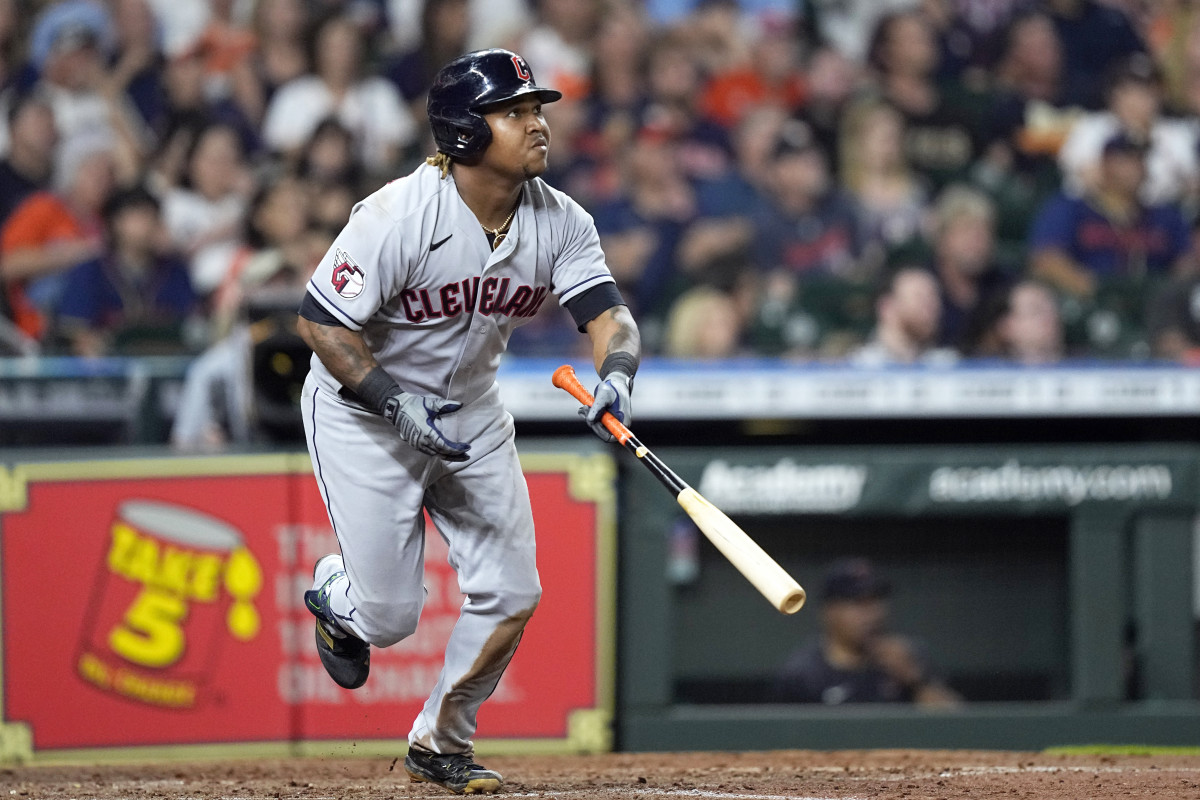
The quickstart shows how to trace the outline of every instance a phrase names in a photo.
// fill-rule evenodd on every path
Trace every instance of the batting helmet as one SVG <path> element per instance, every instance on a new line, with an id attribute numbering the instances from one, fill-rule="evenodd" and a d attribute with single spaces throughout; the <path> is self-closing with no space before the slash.
<path id="1" fill-rule="evenodd" d="M 427 112 L 438 151 L 463 159 L 470 159 L 482 153 L 491 140 L 491 131 L 481 112 L 485 107 L 533 93 L 545 104 L 562 98 L 561 92 L 536 85 L 530 68 L 522 57 L 506 49 L 488 49 L 465 54 L 447 63 L 436 75 L 428 95 Z"/>

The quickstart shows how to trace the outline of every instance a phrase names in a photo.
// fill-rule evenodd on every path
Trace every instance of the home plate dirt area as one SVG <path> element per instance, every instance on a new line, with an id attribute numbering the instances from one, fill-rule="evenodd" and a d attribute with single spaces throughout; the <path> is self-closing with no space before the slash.
<path id="1" fill-rule="evenodd" d="M 588 756 L 509 756 L 479 759 L 506 776 L 505 796 L 581 800 L 623 798 L 713 798 L 719 800 L 795 800 L 801 798 L 878 798 L 882 800 L 1026 798 L 1062 800 L 1120 798 L 1200 798 L 1200 755 L 1093 756 L 1003 752 L 883 750 L 879 751 L 802 751 L 612 754 Z M 204 799 L 387 800 L 454 796 L 437 786 L 410 783 L 400 760 L 361 757 L 338 759 L 293 759 L 168 762 L 129 764 L 32 765 L 0 767 L 0 798 L 63 798 L 67 800 Z"/>

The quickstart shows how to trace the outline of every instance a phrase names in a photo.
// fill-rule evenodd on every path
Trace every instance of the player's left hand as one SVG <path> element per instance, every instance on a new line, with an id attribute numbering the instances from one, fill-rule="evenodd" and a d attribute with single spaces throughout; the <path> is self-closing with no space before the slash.
<path id="1" fill-rule="evenodd" d="M 604 426 L 602 420 L 603 412 L 608 411 L 626 426 L 631 425 L 631 397 L 632 381 L 624 372 L 614 371 L 604 378 L 593 391 L 594 401 L 590 408 L 581 408 L 580 412 L 593 432 L 602 440 L 611 443 L 616 439 Z"/>

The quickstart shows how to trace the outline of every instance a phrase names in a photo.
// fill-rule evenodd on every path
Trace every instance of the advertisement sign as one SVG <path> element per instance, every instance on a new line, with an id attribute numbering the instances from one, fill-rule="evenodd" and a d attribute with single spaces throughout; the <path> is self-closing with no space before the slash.
<path id="1" fill-rule="evenodd" d="M 663 456 L 711 502 L 729 514 L 778 515 L 801 514 L 887 514 L 902 509 L 907 513 L 960 513 L 965 510 L 1004 513 L 1065 513 L 1082 506 L 1103 505 L 1111 508 L 1188 507 L 1195 501 L 1190 489 L 1200 478 L 1195 455 L 1189 448 L 1158 444 L 1113 446 L 1101 450 L 1061 446 L 1022 446 L 959 448 L 937 446 L 894 448 L 846 447 L 827 450 L 811 448 L 781 456 L 765 449 L 723 448 L 719 454 L 665 450 Z"/>
<path id="2" fill-rule="evenodd" d="M 0 615 L 3 621 L 3 706 L 0 726 L 26 726 L 33 751 L 233 742 L 403 739 L 437 678 L 446 642 L 463 601 L 441 537 L 428 520 L 425 583 L 428 596 L 417 633 L 397 646 L 373 650 L 371 678 L 359 691 L 342 690 L 327 677 L 314 648 L 314 620 L 302 604 L 316 558 L 338 548 L 306 459 L 299 455 L 15 465 L 0 475 Z M 538 564 L 545 596 L 503 681 L 480 713 L 480 739 L 556 740 L 573 749 L 603 749 L 607 737 L 581 741 L 578 720 L 611 714 L 612 464 L 605 456 L 534 455 L 523 460 L 538 532 Z"/>

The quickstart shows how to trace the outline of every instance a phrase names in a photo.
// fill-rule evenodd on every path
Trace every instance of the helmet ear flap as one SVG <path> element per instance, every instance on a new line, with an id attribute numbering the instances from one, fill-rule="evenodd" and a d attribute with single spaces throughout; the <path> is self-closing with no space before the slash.
<path id="1" fill-rule="evenodd" d="M 437 149 L 459 160 L 465 161 L 472 160 L 481 154 L 491 140 L 490 129 L 483 117 L 468 111 L 466 115 L 449 116 L 430 116 L 430 122 Z"/>
<path id="2" fill-rule="evenodd" d="M 461 160 L 472 162 L 480 158 L 492 140 L 490 127 L 483 115 L 472 109 L 468 109 L 464 117 L 457 121 L 454 127 L 454 149 L 451 155 L 455 155 Z"/>

